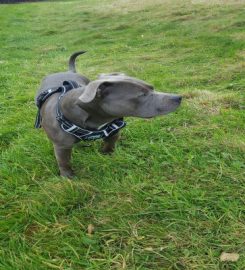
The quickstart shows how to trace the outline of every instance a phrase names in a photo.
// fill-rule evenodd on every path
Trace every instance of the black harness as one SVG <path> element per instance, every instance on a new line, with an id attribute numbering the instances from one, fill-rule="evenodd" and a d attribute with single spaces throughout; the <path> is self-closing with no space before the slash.
<path id="1" fill-rule="evenodd" d="M 41 128 L 41 116 L 40 111 L 41 107 L 46 100 L 52 95 L 58 92 L 62 92 L 58 99 L 56 110 L 56 118 L 59 123 L 61 128 L 66 132 L 74 136 L 80 140 L 93 140 L 107 138 L 112 136 L 119 132 L 120 129 L 126 126 L 126 124 L 123 120 L 123 118 L 117 119 L 109 123 L 105 124 L 97 130 L 88 130 L 80 127 L 76 125 L 69 120 L 65 118 L 61 111 L 60 106 L 60 102 L 66 93 L 72 89 L 80 87 L 75 81 L 64 81 L 62 86 L 57 88 L 52 88 L 44 91 L 39 94 L 36 100 L 36 104 L 38 108 L 35 124 L 35 128 Z"/>

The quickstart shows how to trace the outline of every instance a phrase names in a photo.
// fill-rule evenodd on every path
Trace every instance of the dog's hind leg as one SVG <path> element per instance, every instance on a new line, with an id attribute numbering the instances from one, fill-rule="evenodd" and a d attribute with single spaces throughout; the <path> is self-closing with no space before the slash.
<path id="1" fill-rule="evenodd" d="M 70 163 L 72 150 L 72 146 L 68 147 L 54 144 L 54 148 L 55 154 L 58 164 L 60 172 L 60 175 L 64 177 L 71 178 L 74 176 L 74 173 L 71 167 Z"/>

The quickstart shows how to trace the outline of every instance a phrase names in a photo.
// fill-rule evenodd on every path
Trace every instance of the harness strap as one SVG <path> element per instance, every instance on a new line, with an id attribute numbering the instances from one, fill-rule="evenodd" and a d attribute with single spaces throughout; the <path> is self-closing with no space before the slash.
<path id="1" fill-rule="evenodd" d="M 51 88 L 40 93 L 37 98 L 36 101 L 36 105 L 38 108 L 38 110 L 34 127 L 37 128 L 41 128 L 41 116 L 40 111 L 42 106 L 47 99 L 52 95 L 58 92 L 62 92 L 65 88 L 65 92 L 66 92 L 75 88 L 77 88 L 80 86 L 74 81 L 64 81 L 63 84 L 63 86 L 59 87 Z"/>
<path id="2" fill-rule="evenodd" d="M 61 118 L 57 117 L 57 119 L 60 123 L 61 128 L 66 132 L 74 136 L 80 140 L 93 140 L 107 138 L 112 136 L 119 132 L 120 129 L 126 126 L 126 123 L 122 120 L 124 119 L 117 119 L 112 122 L 108 124 L 103 128 L 98 130 L 90 130 L 84 129 L 74 124 L 68 120 L 64 118 L 64 116 Z"/>
<path id="3" fill-rule="evenodd" d="M 39 94 L 39 95 L 36 100 L 36 106 L 38 107 L 38 111 L 36 117 L 36 119 L 34 127 L 37 128 L 41 128 L 41 116 L 40 111 L 41 107 L 46 100 L 53 94 L 58 92 L 61 90 L 58 88 L 52 88 L 47 90 L 46 90 Z"/>

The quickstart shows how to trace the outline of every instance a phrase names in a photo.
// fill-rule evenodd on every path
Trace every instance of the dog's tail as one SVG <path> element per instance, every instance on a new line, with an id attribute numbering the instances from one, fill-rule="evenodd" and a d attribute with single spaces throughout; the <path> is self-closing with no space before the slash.
<path id="1" fill-rule="evenodd" d="M 81 54 L 83 54 L 87 51 L 80 51 L 76 52 L 73 54 L 71 56 L 68 63 L 69 66 L 69 70 L 75 73 L 76 73 L 75 62 L 75 61 L 78 55 L 79 56 Z"/>

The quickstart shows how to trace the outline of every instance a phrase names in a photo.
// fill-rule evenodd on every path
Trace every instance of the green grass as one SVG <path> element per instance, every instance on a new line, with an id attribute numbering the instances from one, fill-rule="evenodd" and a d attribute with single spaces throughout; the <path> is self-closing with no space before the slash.
<path id="1" fill-rule="evenodd" d="M 208 269 L 245 270 L 245 187 L 244 142 L 245 34 L 245 4 L 240 1 L 201 1 L 161 1 L 85 0 L 79 1 L 42 2 L 0 6 L 1 35 L 0 76 L 0 152 L 0 269 L 8 270 L 87 269 Z M 73 162 L 77 177 L 72 181 L 59 178 L 51 144 L 42 130 L 34 130 L 33 126 L 36 110 L 33 99 L 41 79 L 47 74 L 67 69 L 67 60 L 71 53 L 84 48 L 89 52 L 79 58 L 76 69 L 93 80 L 100 73 L 120 71 L 147 81 L 162 91 L 182 94 L 185 98 L 181 107 L 174 113 L 151 120 L 129 118 L 116 151 L 112 156 L 104 156 L 99 152 L 100 142 L 93 143 L 91 147 L 84 147 L 85 143 L 78 144 L 74 149 Z M 240 257 L 237 262 L 220 262 L 219 257 L 222 251 L 239 253 Z M 88 224 L 93 224 L 95 231 L 92 236 L 87 233 Z"/>

